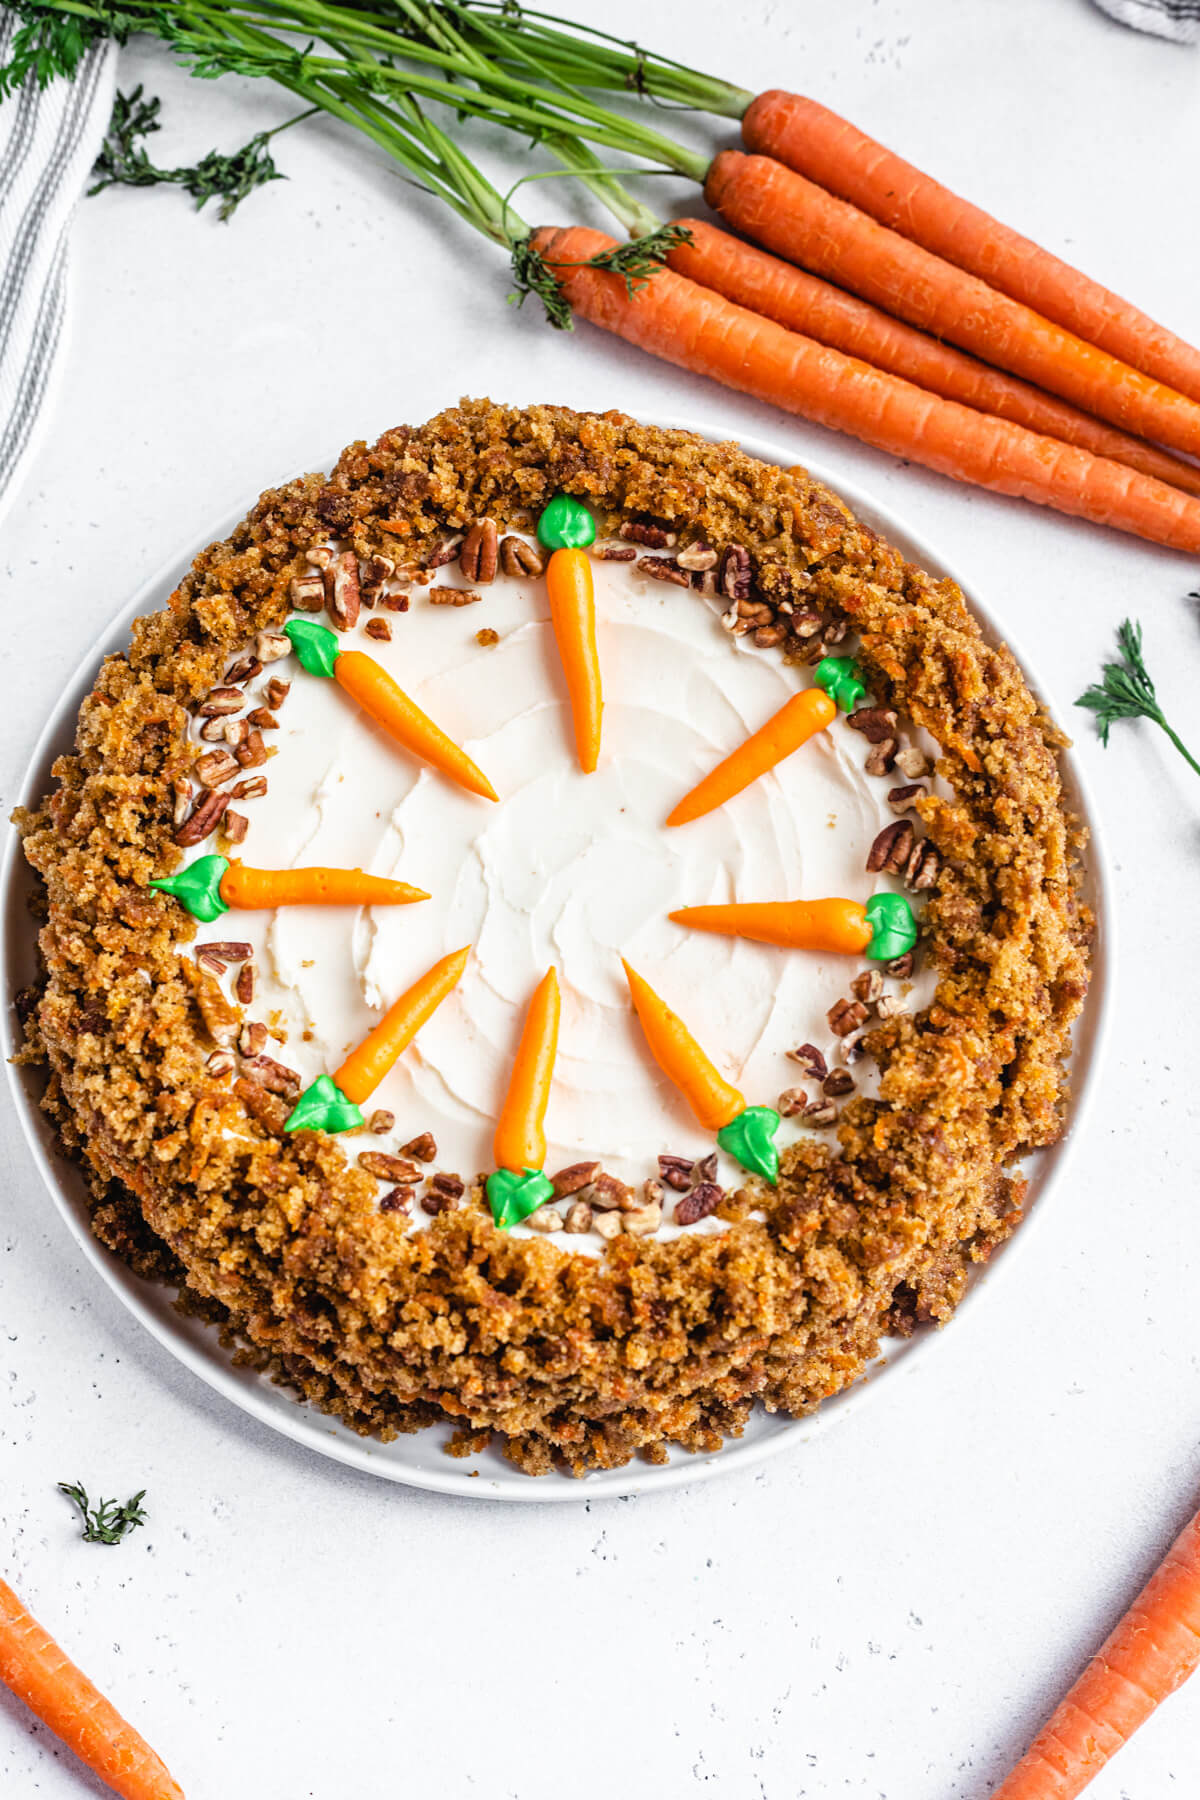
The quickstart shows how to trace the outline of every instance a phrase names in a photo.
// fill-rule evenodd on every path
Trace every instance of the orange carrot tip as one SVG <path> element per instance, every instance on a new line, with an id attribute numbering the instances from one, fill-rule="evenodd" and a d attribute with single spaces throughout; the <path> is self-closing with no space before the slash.
<path id="1" fill-rule="evenodd" d="M 6 1584 L 0 1580 L 0 1680 L 121 1800 L 184 1800 L 183 1791 L 150 1746 L 70 1660 Z"/>
<path id="2" fill-rule="evenodd" d="M 553 1194 L 553 1185 L 542 1172 L 547 1149 L 544 1126 L 557 1051 L 561 998 L 556 970 L 550 968 L 539 985 L 530 1002 L 510 1077 L 506 1098 L 495 1130 L 493 1148 L 497 1169 L 487 1180 L 487 1196 L 495 1224 L 505 1230 L 532 1212 Z"/>
<path id="3" fill-rule="evenodd" d="M 357 1128 L 365 1123 L 361 1107 L 392 1068 L 404 1050 L 459 981 L 470 955 L 467 946 L 441 959 L 400 996 L 365 1040 L 346 1058 L 334 1077 L 322 1073 L 300 1096 L 284 1124 L 285 1131 L 318 1130 L 333 1134 Z"/>
<path id="4" fill-rule="evenodd" d="M 690 928 L 789 948 L 867 957 L 879 961 L 889 961 L 911 950 L 917 941 L 917 928 L 909 903 L 903 895 L 887 892 L 875 895 L 864 905 L 841 897 L 812 901 L 715 904 L 676 909 L 669 915 L 672 920 Z"/>
<path id="5" fill-rule="evenodd" d="M 834 700 L 820 685 L 792 696 L 771 718 L 704 777 L 674 808 L 666 820 L 668 826 L 678 826 L 706 815 L 737 795 L 831 723 L 838 711 Z"/>
<path id="6" fill-rule="evenodd" d="M 429 898 L 429 893 L 404 883 L 366 874 L 358 869 L 346 870 L 317 867 L 277 871 L 257 870 L 214 853 L 198 858 L 174 876 L 152 880 L 149 885 L 176 898 L 194 918 L 210 923 L 233 907 L 250 910 L 297 904 L 369 906 L 408 904 Z"/>
<path id="7" fill-rule="evenodd" d="M 742 1094 L 723 1078 L 684 1024 L 641 975 L 622 959 L 631 997 L 653 1058 L 687 1103 L 701 1125 L 716 1134 L 718 1144 L 740 1164 L 775 1185 L 779 1177 L 779 1152 L 774 1140 L 781 1121 L 775 1109 L 759 1106 L 748 1107 Z"/>
<path id="8" fill-rule="evenodd" d="M 343 651 L 334 632 L 309 620 L 289 620 L 283 628 L 307 674 L 333 679 L 398 743 L 467 790 L 494 801 L 499 799 L 491 783 L 468 755 L 424 713 L 374 658 L 356 650 Z"/>

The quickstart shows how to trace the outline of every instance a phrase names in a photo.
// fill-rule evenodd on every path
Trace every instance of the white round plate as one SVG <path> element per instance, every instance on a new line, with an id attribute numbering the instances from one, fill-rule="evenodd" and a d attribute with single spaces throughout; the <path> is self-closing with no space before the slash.
<path id="1" fill-rule="evenodd" d="M 633 1464 L 576 1479 L 556 1472 L 536 1479 L 522 1474 L 494 1448 L 465 1460 L 451 1459 L 442 1450 L 450 1428 L 436 1427 L 383 1444 L 361 1437 L 251 1370 L 233 1367 L 213 1328 L 178 1314 L 166 1289 L 140 1280 L 91 1235 L 83 1174 L 63 1156 L 38 1105 L 40 1076 L 8 1061 L 8 1072 L 33 1158 L 79 1250 L 135 1317 L 199 1378 L 256 1419 L 314 1451 L 388 1480 L 462 1496 L 531 1502 L 595 1500 L 661 1490 L 756 1464 L 789 1446 L 798 1446 L 864 1402 L 920 1358 L 957 1339 L 955 1332 L 920 1331 L 910 1339 L 891 1341 L 870 1375 L 799 1421 L 755 1409 L 743 1434 L 712 1455 L 691 1455 L 675 1449 L 665 1465 Z M 964 1304 L 979 1305 L 981 1293 L 1011 1271 L 1054 1184 L 1062 1180 L 1086 1117 L 1105 1037 L 1114 942 L 1110 879 L 1082 769 L 1068 752 L 1061 759 L 1069 800 L 1090 830 L 1083 890 L 1099 921 L 1090 996 L 1075 1035 L 1069 1128 L 1055 1146 L 1028 1158 L 1030 1212 L 1020 1229 L 972 1279 Z M 162 607 L 197 553 L 232 531 L 242 512 L 218 522 L 140 589 L 83 663 L 38 740 L 20 802 L 31 806 L 49 787 L 51 762 L 73 745 L 76 715 L 103 655 L 125 648 L 132 619 Z M 6 848 L 0 891 L 5 926 L 4 1001 L 0 1035 L 6 1060 L 18 1047 L 12 999 L 34 976 L 34 947 L 26 901 L 34 883 L 14 834 Z M 933 573 L 958 579 L 988 637 L 1010 643 L 1035 693 L 1040 685 L 997 621 L 929 543 L 914 537 L 893 514 L 851 483 L 826 476 L 817 463 L 805 465 L 914 562 Z M 762 460 L 790 467 L 797 458 L 780 444 L 755 436 L 741 440 L 745 451 Z M 658 420 L 712 438 L 714 434 L 686 421 Z"/>

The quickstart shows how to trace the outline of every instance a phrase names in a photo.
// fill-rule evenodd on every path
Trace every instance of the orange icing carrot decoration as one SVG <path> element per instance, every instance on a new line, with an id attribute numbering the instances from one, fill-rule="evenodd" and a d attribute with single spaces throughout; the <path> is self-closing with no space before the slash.
<path id="1" fill-rule="evenodd" d="M 669 914 L 672 920 L 692 928 L 780 946 L 853 955 L 865 954 L 873 960 L 890 960 L 912 949 L 918 933 L 909 903 L 902 895 L 880 892 L 863 904 L 840 897 L 810 901 L 716 904 L 679 908 Z"/>
<path id="2" fill-rule="evenodd" d="M 653 1058 L 684 1098 L 704 1129 L 717 1132 L 745 1110 L 745 1097 L 722 1077 L 678 1016 L 631 966 L 622 959 L 634 1007 Z"/>
<path id="3" fill-rule="evenodd" d="M 531 998 L 511 1073 L 507 1094 L 494 1137 L 494 1155 L 498 1168 L 517 1172 L 529 1168 L 542 1169 L 546 1154 L 544 1123 L 556 1057 L 561 1005 L 559 984 L 555 969 L 550 967 Z"/>
<path id="4" fill-rule="evenodd" d="M 292 904 L 369 906 L 409 904 L 429 898 L 428 893 L 409 884 L 368 874 L 359 869 L 313 867 L 274 871 L 252 868 L 214 853 L 196 859 L 174 876 L 152 880 L 149 886 L 172 895 L 197 919 L 210 923 L 232 907 L 254 911 Z"/>
<path id="5" fill-rule="evenodd" d="M 593 772 L 597 766 L 601 740 L 602 686 L 596 638 L 594 587 L 590 559 L 581 548 L 558 548 L 551 554 L 546 571 L 551 619 L 567 685 L 572 714 L 577 755 L 582 771 Z"/>
<path id="6" fill-rule="evenodd" d="M 6 1584 L 0 1580 L 0 1679 L 103 1783 L 124 1800 L 184 1800 L 183 1791 L 150 1746 L 70 1660 Z"/>
<path id="7" fill-rule="evenodd" d="M 553 1185 L 543 1172 L 547 1148 L 544 1125 L 556 1058 L 561 1003 L 557 973 L 551 966 L 530 1000 L 493 1146 L 497 1170 L 487 1178 L 486 1191 L 495 1224 L 504 1230 L 526 1217 L 553 1195 Z"/>
<path id="8" fill-rule="evenodd" d="M 765 1106 L 747 1106 L 743 1094 L 724 1079 L 683 1023 L 646 981 L 622 958 L 631 997 L 653 1058 L 681 1093 L 702 1127 L 716 1133 L 718 1144 L 745 1167 L 775 1185 L 779 1174 L 779 1154 L 774 1138 L 781 1123 L 779 1112 Z"/>
<path id="9" fill-rule="evenodd" d="M 683 825 L 720 807 L 830 724 L 837 714 L 836 704 L 821 687 L 811 687 L 793 696 L 762 726 L 733 751 L 677 803 L 665 822 L 669 826 Z"/>
<path id="10" fill-rule="evenodd" d="M 334 1076 L 320 1075 L 301 1095 L 285 1124 L 285 1130 L 321 1130 L 337 1133 L 364 1123 L 361 1106 L 385 1077 L 404 1050 L 460 980 L 470 954 L 467 946 L 441 959 L 396 1000 L 380 1022 L 342 1064 Z"/>
<path id="11" fill-rule="evenodd" d="M 334 632 L 309 620 L 290 620 L 283 628 L 307 673 L 332 678 L 400 744 L 469 791 L 494 801 L 499 799 L 493 787 L 471 758 L 418 707 L 375 659 L 359 651 L 342 651 Z"/>

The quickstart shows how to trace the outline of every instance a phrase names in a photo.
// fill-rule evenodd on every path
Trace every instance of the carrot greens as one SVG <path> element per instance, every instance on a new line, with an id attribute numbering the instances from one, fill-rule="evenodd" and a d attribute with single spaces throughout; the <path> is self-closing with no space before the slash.
<path id="1" fill-rule="evenodd" d="M 1200 765 L 1164 716 L 1142 654 L 1141 624 L 1127 619 L 1120 626 L 1117 634 L 1120 659 L 1103 665 L 1101 681 L 1089 687 L 1075 704 L 1094 712 L 1101 741 L 1107 747 L 1112 724 L 1122 719 L 1145 718 L 1159 726 L 1193 769 L 1200 775 Z"/>
<path id="2" fill-rule="evenodd" d="M 123 1503 L 101 1498 L 93 1507 L 82 1484 L 59 1482 L 59 1490 L 71 1500 L 79 1510 L 83 1523 L 82 1537 L 84 1542 L 112 1545 L 120 1544 L 132 1530 L 144 1524 L 147 1516 L 141 1505 L 146 1489 L 141 1490 Z"/>

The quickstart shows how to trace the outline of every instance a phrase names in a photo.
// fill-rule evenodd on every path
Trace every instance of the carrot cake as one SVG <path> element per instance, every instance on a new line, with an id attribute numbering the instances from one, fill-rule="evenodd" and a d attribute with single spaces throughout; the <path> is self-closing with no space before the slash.
<path id="1" fill-rule="evenodd" d="M 45 1108 L 88 1176 L 96 1236 L 223 1330 L 230 1349 L 359 1431 L 383 1437 L 451 1421 L 456 1454 L 497 1440 L 523 1470 L 583 1472 L 738 1435 L 754 1402 L 797 1416 L 857 1378 L 887 1335 L 950 1317 L 969 1275 L 1020 1222 L 1025 1183 L 1016 1162 L 1060 1133 L 1071 1025 L 1086 995 L 1090 919 L 1077 894 L 1079 835 L 1064 805 L 1056 756 L 1063 743 L 1006 651 L 987 644 L 956 585 L 917 570 L 806 473 L 621 416 L 472 402 L 346 450 L 334 470 L 272 489 L 102 668 L 50 794 L 17 822 L 44 889 L 40 981 L 23 999 L 29 1058 L 46 1066 Z M 666 820 L 698 782 L 713 805 L 684 824 Z"/>

